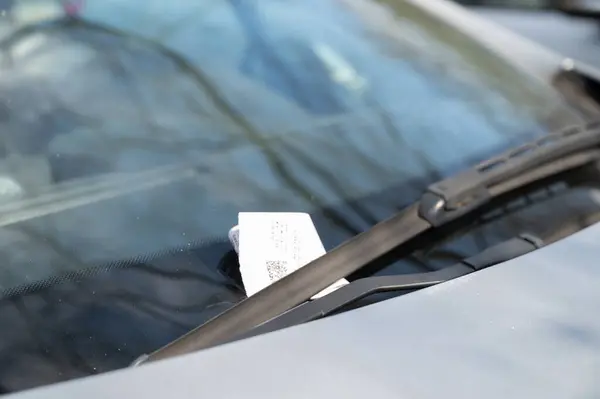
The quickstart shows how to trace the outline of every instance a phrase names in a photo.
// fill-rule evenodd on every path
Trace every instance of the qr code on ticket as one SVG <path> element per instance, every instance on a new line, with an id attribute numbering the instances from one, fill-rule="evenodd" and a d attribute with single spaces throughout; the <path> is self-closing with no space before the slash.
<path id="1" fill-rule="evenodd" d="M 278 280 L 287 275 L 287 261 L 276 260 L 278 261 L 266 261 L 266 265 L 269 277 L 272 282 Z"/>

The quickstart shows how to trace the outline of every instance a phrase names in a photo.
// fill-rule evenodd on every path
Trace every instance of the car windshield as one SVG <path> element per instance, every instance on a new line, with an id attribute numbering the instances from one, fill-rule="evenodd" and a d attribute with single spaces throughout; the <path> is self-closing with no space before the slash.
<path id="1" fill-rule="evenodd" d="M 226 236 L 241 211 L 287 211 L 311 213 L 327 250 L 395 213 L 418 198 L 427 185 L 498 152 L 579 120 L 549 84 L 520 70 L 447 23 L 429 14 L 412 1 L 376 2 L 372 0 L 126 0 L 0 1 L 0 256 L 0 390 L 12 391 L 124 367 L 140 355 L 154 350 L 244 298 L 244 292 L 229 265 L 233 253 Z M 417 270 L 412 262 L 387 272 L 406 273 Z"/>

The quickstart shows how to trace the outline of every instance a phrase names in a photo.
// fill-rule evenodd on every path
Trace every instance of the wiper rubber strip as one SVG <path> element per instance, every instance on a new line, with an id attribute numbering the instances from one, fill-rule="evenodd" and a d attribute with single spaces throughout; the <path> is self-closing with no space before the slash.
<path id="1" fill-rule="evenodd" d="M 478 165 L 464 172 L 430 186 L 419 201 L 397 214 L 349 240 L 321 257 L 281 279 L 162 348 L 136 361 L 135 365 L 189 353 L 227 341 L 236 336 L 241 335 L 307 301 L 314 295 L 338 280 L 353 273 L 432 228 L 440 226 L 473 212 L 495 198 L 539 180 L 600 160 L 600 122 L 595 122 L 582 126 L 574 127 L 544 136 L 528 144 L 511 150 Z"/>

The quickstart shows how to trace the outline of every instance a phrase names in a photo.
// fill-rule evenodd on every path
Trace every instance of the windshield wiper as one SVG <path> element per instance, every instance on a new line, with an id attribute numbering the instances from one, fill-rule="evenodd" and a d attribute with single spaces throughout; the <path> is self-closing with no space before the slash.
<path id="1" fill-rule="evenodd" d="M 411 291 L 428 287 L 454 279 L 521 256 L 542 247 L 543 243 L 539 238 L 526 234 L 517 237 L 493 246 L 452 266 L 430 272 L 401 275 L 391 275 L 361 278 L 350 283 L 323 297 L 305 303 L 259 326 L 240 336 L 236 336 L 235 339 L 242 339 L 274 331 L 326 317 L 362 299 L 375 294 L 387 292 Z"/>
<path id="2" fill-rule="evenodd" d="M 441 226 L 477 210 L 493 199 L 540 180 L 583 166 L 600 159 L 600 121 L 581 126 L 574 127 L 544 136 L 530 143 L 511 150 L 478 165 L 455 176 L 431 185 L 417 202 L 389 219 L 356 236 L 319 258 L 269 286 L 152 354 L 140 358 L 135 364 L 162 359 L 195 351 L 224 342 L 241 335 L 307 301 L 314 295 L 338 280 L 347 276 L 433 228 Z"/>

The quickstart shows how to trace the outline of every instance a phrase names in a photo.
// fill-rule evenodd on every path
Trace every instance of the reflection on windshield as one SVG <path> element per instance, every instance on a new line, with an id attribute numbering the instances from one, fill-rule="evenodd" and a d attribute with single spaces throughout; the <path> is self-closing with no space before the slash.
<path id="1" fill-rule="evenodd" d="M 455 30 L 408 3 L 381 4 L 366 0 L 218 0 L 214 1 L 162 0 L 32 0 L 0 2 L 0 202 L 0 292 L 0 325 L 14 325 L 14 331 L 0 331 L 0 385 L 16 389 L 122 367 L 143 352 L 153 350 L 243 298 L 241 287 L 219 266 L 231 253 L 225 236 L 240 211 L 310 211 L 327 249 L 374 225 L 416 199 L 426 186 L 496 152 L 558 127 L 578 120 L 550 88 L 522 73 Z M 393 272 L 410 272 L 424 266 L 411 257 Z"/>
<path id="2" fill-rule="evenodd" d="M 368 24 L 358 30 L 359 17 L 349 12 L 358 6 L 353 2 L 309 4 L 320 12 L 307 14 L 307 4 L 234 0 L 192 6 L 184 2 L 149 2 L 142 8 L 133 1 L 89 1 L 69 2 L 62 9 L 79 9 L 82 21 L 45 24 L 33 30 L 26 12 L 52 15 L 50 1 L 22 2 L 22 10 L 9 3 L 9 15 L 19 15 L 29 23 L 7 22 L 17 26 L 5 33 L 2 88 L 4 123 L 7 132 L 4 145 L 8 157 L 43 157 L 51 175 L 36 180 L 25 191 L 34 191 L 42 185 L 93 174 L 138 170 L 182 159 L 197 159 L 229 145 L 273 150 L 270 144 L 276 134 L 300 140 L 302 144 L 319 135 L 317 125 L 345 131 L 345 138 L 325 139 L 324 145 L 340 146 L 339 141 L 354 140 L 353 150 L 365 145 L 389 146 L 377 138 L 377 131 L 391 130 L 385 137 L 406 141 L 411 153 L 420 152 L 428 158 L 452 165 L 497 147 L 513 135 L 544 130 L 543 121 L 560 105 L 547 93 L 513 71 L 511 77 L 524 83 L 503 89 L 509 74 L 488 74 L 438 37 L 445 32 L 425 31 L 413 20 L 400 21 L 391 32 L 383 32 Z M 345 121 L 364 118 L 370 133 L 354 132 Z M 478 138 L 465 148 L 463 134 L 477 130 Z M 307 20 L 291 29 L 290 18 Z M 461 121 L 448 128 L 448 120 Z"/>

